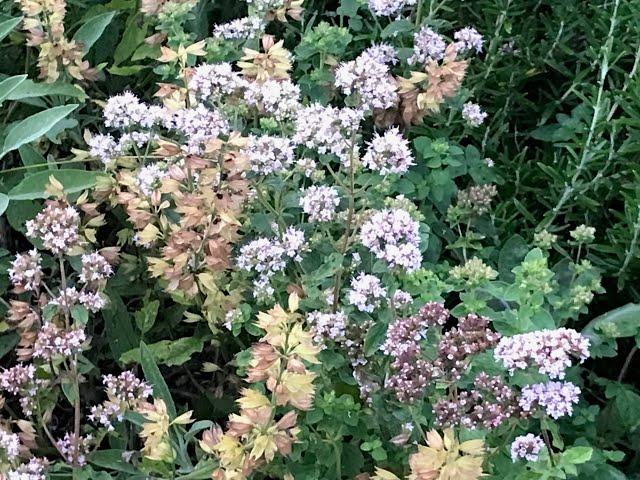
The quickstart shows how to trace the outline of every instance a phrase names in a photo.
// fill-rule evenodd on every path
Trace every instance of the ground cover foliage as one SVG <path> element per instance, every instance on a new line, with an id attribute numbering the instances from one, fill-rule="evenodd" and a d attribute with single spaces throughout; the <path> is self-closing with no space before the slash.
<path id="1" fill-rule="evenodd" d="M 91 1 L 21 0 L 0 3 L 0 294 L 0 479 L 267 479 L 448 480 L 639 479 L 640 405 L 637 349 L 640 342 L 640 181 L 638 177 L 640 28 L 639 1 L 427 0 L 140 0 Z"/>

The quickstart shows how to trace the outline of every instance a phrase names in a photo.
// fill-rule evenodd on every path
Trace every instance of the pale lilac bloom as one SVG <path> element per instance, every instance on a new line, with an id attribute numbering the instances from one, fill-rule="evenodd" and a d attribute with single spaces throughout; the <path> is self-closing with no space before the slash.
<path id="1" fill-rule="evenodd" d="M 511 457 L 513 462 L 523 459 L 525 460 L 534 462 L 538 460 L 539 454 L 544 447 L 544 443 L 541 437 L 528 433 L 527 435 L 519 436 L 512 442 L 511 449 Z"/>
<path id="2" fill-rule="evenodd" d="M 369 275 L 361 272 L 357 277 L 352 278 L 351 283 L 351 287 L 347 294 L 349 304 L 354 305 L 359 311 L 371 313 L 380 305 L 381 301 L 387 298 L 386 288 L 382 286 L 380 279 L 372 275 Z"/>

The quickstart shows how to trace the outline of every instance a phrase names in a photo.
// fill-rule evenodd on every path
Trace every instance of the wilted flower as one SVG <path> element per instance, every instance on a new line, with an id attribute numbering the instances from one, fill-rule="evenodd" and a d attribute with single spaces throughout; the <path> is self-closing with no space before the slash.
<path id="1" fill-rule="evenodd" d="M 418 452 L 410 456 L 409 463 L 411 470 L 408 480 L 475 480 L 483 476 L 482 466 L 485 458 L 485 449 L 483 440 L 479 439 L 466 441 L 461 443 L 457 440 L 452 429 L 445 429 L 442 437 L 435 429 L 427 433 L 427 446 L 418 445 Z"/>

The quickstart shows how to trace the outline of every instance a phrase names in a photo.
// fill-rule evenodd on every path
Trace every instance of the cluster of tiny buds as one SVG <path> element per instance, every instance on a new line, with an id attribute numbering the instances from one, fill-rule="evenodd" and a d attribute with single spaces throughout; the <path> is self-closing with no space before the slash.
<path id="1" fill-rule="evenodd" d="M 438 346 L 438 358 L 434 364 L 439 376 L 447 377 L 457 381 L 468 368 L 467 359 L 471 356 L 491 348 L 495 346 L 500 338 L 499 334 L 487 328 L 489 324 L 489 319 L 472 313 L 460 319 L 458 325 L 445 333 Z"/>
<path id="2" fill-rule="evenodd" d="M 388 389 L 394 392 L 398 400 L 403 403 L 411 403 L 421 398 L 425 388 L 432 375 L 433 366 L 422 358 L 422 351 L 420 343 L 425 336 L 428 328 L 444 325 L 449 317 L 449 312 L 441 303 L 429 302 L 422 307 L 417 315 L 397 319 L 388 328 L 385 341 L 381 347 L 382 351 L 393 358 L 391 365 L 393 372 L 388 378 L 385 385 Z"/>
<path id="3" fill-rule="evenodd" d="M 473 390 L 459 392 L 453 399 L 441 398 L 434 404 L 433 409 L 437 424 L 442 427 L 460 426 L 471 429 L 482 428 L 490 430 L 496 428 L 506 421 L 515 416 L 527 416 L 519 407 L 517 393 L 505 383 L 501 377 L 488 375 L 483 372 L 476 376 Z"/>

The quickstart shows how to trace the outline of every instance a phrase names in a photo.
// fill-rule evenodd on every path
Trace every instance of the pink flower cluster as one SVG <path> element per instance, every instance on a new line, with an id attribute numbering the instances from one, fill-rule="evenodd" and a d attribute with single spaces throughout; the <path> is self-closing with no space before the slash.
<path id="1" fill-rule="evenodd" d="M 422 260 L 420 249 L 419 223 L 411 218 L 410 213 L 402 209 L 394 208 L 375 212 L 363 225 L 360 232 L 360 241 L 366 247 L 379 259 L 384 261 L 392 268 L 400 268 L 409 272 L 415 271 L 420 267 Z"/>
<path id="2" fill-rule="evenodd" d="M 548 415 L 555 419 L 568 415 L 573 414 L 573 404 L 578 403 L 581 391 L 579 387 L 570 382 L 561 382 L 549 381 L 551 382 L 534 384 L 525 386 L 522 390 L 519 404 L 523 411 L 527 412 L 531 412 L 537 407 L 543 408 Z"/>
<path id="3" fill-rule="evenodd" d="M 406 173 L 411 166 L 415 164 L 413 156 L 408 142 L 402 135 L 397 127 L 394 127 L 385 131 L 383 135 L 376 134 L 368 145 L 367 150 L 362 160 L 364 166 L 383 175 L 390 174 L 401 174 Z"/>
<path id="4" fill-rule="evenodd" d="M 83 346 L 87 339 L 83 328 L 76 328 L 67 330 L 59 327 L 52 323 L 45 323 L 39 332 L 34 345 L 33 358 L 40 358 L 48 361 L 60 356 L 65 357 L 70 357 L 82 351 Z"/>
<path id="5" fill-rule="evenodd" d="M 80 217 L 78 211 L 73 207 L 62 202 L 54 201 L 46 201 L 45 208 L 36 215 L 35 219 L 26 222 L 27 235 L 31 237 L 40 239 L 43 243 L 45 248 L 49 250 L 55 255 L 68 253 L 74 247 L 78 245 L 80 240 L 79 233 Z"/>
<path id="6" fill-rule="evenodd" d="M 372 275 L 361 273 L 357 276 L 351 279 L 351 288 L 348 292 L 348 303 L 355 306 L 359 311 L 371 313 L 379 306 L 381 302 L 387 298 L 387 293 L 386 288 L 382 286 L 381 280 Z"/>
<path id="7" fill-rule="evenodd" d="M 328 222 L 334 219 L 336 212 L 336 208 L 340 202 L 340 198 L 337 189 L 332 186 L 317 186 L 313 185 L 302 192 L 299 203 L 303 210 L 309 217 L 309 222 Z"/>
<path id="8" fill-rule="evenodd" d="M 565 375 L 565 370 L 572 365 L 572 360 L 576 357 L 581 363 L 589 357 L 589 340 L 574 329 L 561 328 L 553 330 L 541 330 L 502 338 L 496 347 L 493 356 L 506 367 L 512 375 L 516 369 L 525 369 L 530 366 L 536 366 L 541 374 L 545 374 L 552 378 L 563 379 Z"/>
<path id="9" fill-rule="evenodd" d="M 32 249 L 26 254 L 17 254 L 8 271 L 10 280 L 14 287 L 18 291 L 33 291 L 39 288 L 42 278 L 41 256 L 36 249 Z"/>

